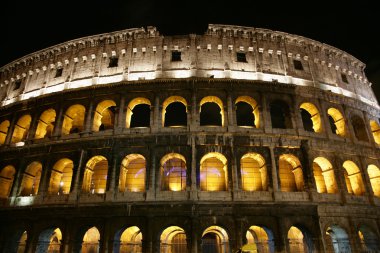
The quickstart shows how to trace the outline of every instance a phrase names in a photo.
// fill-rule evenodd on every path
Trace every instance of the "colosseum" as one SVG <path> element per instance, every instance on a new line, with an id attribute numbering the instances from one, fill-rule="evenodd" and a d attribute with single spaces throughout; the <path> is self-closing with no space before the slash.
<path id="1" fill-rule="evenodd" d="M 247 252 L 287 253 L 326 252 L 380 252 L 380 107 L 364 71 L 365 64 L 348 53 L 329 45 L 302 36 L 266 29 L 228 25 L 210 24 L 204 34 L 164 36 L 154 27 L 134 28 L 75 39 L 29 54 L 0 68 L 0 253 L 224 253 Z"/>

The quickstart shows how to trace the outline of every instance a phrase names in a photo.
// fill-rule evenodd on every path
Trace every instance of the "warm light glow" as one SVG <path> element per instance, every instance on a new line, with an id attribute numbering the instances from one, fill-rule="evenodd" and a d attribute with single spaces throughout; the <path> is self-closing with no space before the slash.
<path id="1" fill-rule="evenodd" d="M 351 161 L 345 161 L 343 164 L 344 170 L 345 168 L 344 175 L 345 179 L 348 192 L 348 193 L 356 195 L 363 195 L 365 191 L 360 170 L 358 166 L 353 162 Z"/>
<path id="2" fill-rule="evenodd" d="M 101 194 L 105 193 L 106 189 L 107 178 L 108 168 L 108 162 L 106 158 L 102 156 L 94 156 L 87 162 L 86 167 L 84 174 L 83 182 L 82 187 L 82 191 L 89 193 L 94 193 Z"/>
<path id="3" fill-rule="evenodd" d="M 112 100 L 104 100 L 98 104 L 94 113 L 93 128 L 91 129 L 95 132 L 98 132 L 101 125 L 106 129 L 112 129 L 114 124 L 114 112 L 112 112 L 111 107 L 115 107 L 116 103 Z"/>
<path id="4" fill-rule="evenodd" d="M 228 175 L 227 174 L 227 159 L 221 154 L 216 152 L 212 152 L 203 156 L 200 162 L 200 186 L 202 191 L 223 191 L 227 190 Z"/>
<path id="5" fill-rule="evenodd" d="M 81 253 L 97 253 L 99 250 L 100 233 L 96 227 L 92 227 L 86 232 L 83 238 Z"/>
<path id="6" fill-rule="evenodd" d="M 318 193 L 336 193 L 338 192 L 338 188 L 336 182 L 333 168 L 330 162 L 325 158 L 321 157 L 318 157 L 314 159 L 313 166 L 313 172 L 317 188 Z"/>
<path id="7" fill-rule="evenodd" d="M 267 233 L 262 227 L 256 226 L 252 226 L 247 230 L 246 234 L 247 244 L 251 246 L 251 248 L 255 248 L 259 250 L 260 251 L 253 251 L 256 252 L 270 252 L 269 245 L 269 238 Z"/>
<path id="8" fill-rule="evenodd" d="M 289 229 L 288 234 L 289 248 L 289 252 L 305 252 L 304 237 L 303 232 L 302 234 L 301 230 L 296 227 L 293 226 Z"/>
<path id="9" fill-rule="evenodd" d="M 298 158 L 293 155 L 289 154 L 284 154 L 279 157 L 279 169 L 280 187 L 281 191 L 286 192 L 304 191 L 304 183 L 302 167 Z"/>
<path id="10" fill-rule="evenodd" d="M 73 163 L 70 159 L 64 158 L 62 159 L 61 159 L 55 163 L 51 172 L 50 181 L 48 191 L 49 194 L 69 194 L 70 190 L 73 172 Z"/>
<path id="11" fill-rule="evenodd" d="M 161 190 L 177 191 L 181 191 L 186 189 L 186 162 L 185 158 L 181 155 L 176 153 L 171 153 L 166 155 L 162 158 L 160 162 L 161 168 Z"/>
<path id="12" fill-rule="evenodd" d="M 13 134 L 12 138 L 11 143 L 16 143 L 21 142 L 25 140 L 28 134 L 29 129 L 31 121 L 31 116 L 29 115 L 23 115 L 23 116 L 19 118 L 19 119 L 14 127 Z"/>
<path id="13" fill-rule="evenodd" d="M 133 192 L 141 192 L 145 191 L 146 164 L 146 161 L 143 155 L 137 154 L 128 154 L 123 160 L 120 168 L 119 185 L 119 191 L 122 192 L 128 191 Z"/>
<path id="14" fill-rule="evenodd" d="M 50 242 L 48 248 L 48 253 L 53 252 L 58 252 L 60 251 L 62 236 L 61 230 L 58 228 L 56 228 L 53 232 L 53 233 L 50 238 Z"/>
<path id="15" fill-rule="evenodd" d="M 371 131 L 373 135 L 375 142 L 380 145 L 380 128 L 379 124 L 375 121 L 374 120 L 370 120 L 370 123 Z M 0 131 L 1 133 L 1 129 Z"/>
<path id="16" fill-rule="evenodd" d="M 133 226 L 126 229 L 125 229 L 120 238 L 120 253 L 127 253 L 142 252 L 142 234 L 140 230 L 137 226 Z"/>
<path id="17" fill-rule="evenodd" d="M 43 112 L 40 117 L 38 123 L 35 135 L 35 139 L 40 139 L 45 137 L 49 137 L 52 135 L 54 127 L 54 123 L 56 118 L 56 113 L 54 109 L 48 109 Z"/>
<path id="18" fill-rule="evenodd" d="M 162 233 L 160 237 L 160 252 L 170 253 L 179 252 L 186 252 L 187 250 L 187 246 L 186 235 L 185 231 L 181 228 L 177 226 L 173 226 L 166 228 Z"/>
<path id="19" fill-rule="evenodd" d="M 255 121 L 254 122 L 254 123 L 257 129 L 258 128 L 260 127 L 260 113 L 259 111 L 257 102 L 252 98 L 248 96 L 241 96 L 237 98 L 235 102 L 235 105 L 240 102 L 244 102 L 249 104 L 252 108 Z"/>
<path id="20" fill-rule="evenodd" d="M 23 176 L 20 189 L 20 196 L 33 196 L 37 195 L 39 188 L 40 181 L 42 172 L 42 164 L 38 162 L 31 162 L 27 167 L 23 175 Z"/>
<path id="21" fill-rule="evenodd" d="M 5 121 L 1 122 L 0 127 L 0 145 L 4 144 L 5 142 L 8 131 L 10 124 L 11 123 L 7 120 L 3 120 Z"/>
<path id="22" fill-rule="evenodd" d="M 63 122 L 62 127 L 62 135 L 68 135 L 68 134 L 80 132 L 84 130 L 84 122 L 85 112 L 86 110 L 84 106 L 79 104 L 77 104 L 69 107 L 66 111 Z"/>
<path id="23" fill-rule="evenodd" d="M 202 109 L 202 105 L 206 103 L 215 103 L 219 106 L 220 110 L 221 118 L 221 125 L 224 126 L 224 111 L 223 102 L 218 97 L 214 96 L 209 96 L 202 98 L 202 100 L 200 102 L 200 111 L 199 111 L 200 113 Z"/>
<path id="24" fill-rule="evenodd" d="M 336 134 L 343 137 L 346 136 L 346 129 L 345 122 L 344 118 L 342 114 L 338 109 L 334 108 L 329 108 L 327 112 L 332 118 L 334 122 L 336 129 Z"/>
<path id="25" fill-rule="evenodd" d="M 28 231 L 24 231 L 20 238 L 18 242 L 17 253 L 23 253 L 25 252 L 27 237 L 28 239 L 27 232 Z"/>
<path id="26" fill-rule="evenodd" d="M 145 104 L 151 106 L 151 102 L 147 99 L 145 98 L 139 97 L 130 101 L 127 108 L 126 117 L 126 127 L 129 128 L 130 128 L 131 122 L 131 120 L 133 112 L 132 112 L 135 106 L 141 104 Z"/>
<path id="27" fill-rule="evenodd" d="M 313 123 L 313 128 L 314 132 L 318 133 L 322 132 L 322 123 L 320 114 L 317 108 L 314 104 L 310 103 L 304 103 L 300 105 L 300 108 L 305 110 L 311 115 L 311 119 Z"/>
<path id="28" fill-rule="evenodd" d="M 369 166 L 368 164 L 368 169 L 367 169 L 370 181 L 372 188 L 372 190 L 375 196 L 380 198 L 380 169 L 376 165 L 370 164 Z"/>
<path id="29" fill-rule="evenodd" d="M 0 198 L 8 198 L 13 184 L 14 178 L 16 171 L 14 167 L 10 165 L 6 166 L 0 171 Z"/>
<path id="30" fill-rule="evenodd" d="M 247 153 L 242 157 L 240 162 L 241 166 L 242 189 L 245 191 L 267 191 L 267 182 L 268 182 L 266 165 L 265 164 L 265 160 L 260 154 L 254 153 Z"/>

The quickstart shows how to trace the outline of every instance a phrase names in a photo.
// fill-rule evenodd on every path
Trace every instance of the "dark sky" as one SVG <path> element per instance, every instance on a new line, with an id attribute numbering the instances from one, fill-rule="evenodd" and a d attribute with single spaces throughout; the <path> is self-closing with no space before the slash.
<path id="1" fill-rule="evenodd" d="M 208 23 L 237 25 L 271 29 L 308 37 L 341 49 L 354 56 L 366 64 L 366 74 L 380 101 L 380 43 L 377 38 L 380 34 L 379 24 L 380 12 L 375 0 L 345 1 L 335 0 L 309 1 L 273 1 L 265 0 L 237 1 L 225 0 L 213 1 L 209 0 L 183 1 L 114 0 L 95 0 L 27 1 L 5 0 L 0 3 L 1 36 L 0 41 L 0 67 L 20 57 L 38 50 L 73 39 L 85 36 L 131 28 L 151 26 L 156 26 L 162 35 L 177 35 L 193 33 L 202 34 L 206 31 Z"/>

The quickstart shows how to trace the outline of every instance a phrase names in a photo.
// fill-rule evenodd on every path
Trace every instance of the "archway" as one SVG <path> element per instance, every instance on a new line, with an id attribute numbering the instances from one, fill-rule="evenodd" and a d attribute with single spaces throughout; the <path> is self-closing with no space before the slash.
<path id="1" fill-rule="evenodd" d="M 66 111 L 62 126 L 62 135 L 66 135 L 74 133 L 78 133 L 84 130 L 84 124 L 85 112 L 86 110 L 84 106 L 79 104 L 77 104 L 70 106 Z"/>
<path id="2" fill-rule="evenodd" d="M 318 157 L 314 159 L 313 164 L 313 172 L 316 184 L 318 194 L 319 193 L 337 193 L 338 191 L 337 183 L 336 183 L 333 166 L 331 164 L 326 158 L 322 157 Z"/>
<path id="3" fill-rule="evenodd" d="M 101 131 L 102 130 L 113 129 L 114 125 L 114 121 L 116 104 L 113 100 L 104 100 L 98 104 L 94 113 L 93 128 L 91 129 L 95 132 Z"/>
<path id="4" fill-rule="evenodd" d="M 40 181 L 42 172 L 42 164 L 38 162 L 34 162 L 30 163 L 27 167 L 23 175 L 23 176 L 20 189 L 20 196 L 32 196 L 37 195 L 39 188 Z"/>
<path id="5" fill-rule="evenodd" d="M 227 173 L 227 159 L 221 154 L 216 152 L 212 152 L 203 156 L 200 162 L 200 187 L 202 191 L 226 191 L 227 189 L 228 176 Z"/>
<path id="6" fill-rule="evenodd" d="M 177 96 L 172 96 L 168 98 L 163 102 L 162 115 L 162 122 L 164 127 L 175 127 L 186 126 L 187 124 L 187 102 L 183 97 Z"/>
<path id="7" fill-rule="evenodd" d="M 322 132 L 322 125 L 320 113 L 315 105 L 311 103 L 302 103 L 300 106 L 301 114 L 304 127 L 304 130 L 318 133 Z"/>
<path id="8" fill-rule="evenodd" d="M 365 252 L 380 252 L 380 240 L 379 236 L 368 226 L 366 225 L 362 225 L 359 227 L 358 234 L 361 243 L 361 247 L 364 253 Z"/>
<path id="9" fill-rule="evenodd" d="M 85 192 L 95 194 L 104 194 L 106 191 L 107 180 L 108 168 L 108 162 L 106 158 L 102 156 L 98 155 L 93 157 L 87 162 L 86 167 L 84 174 L 82 189 Z"/>
<path id="10" fill-rule="evenodd" d="M 64 158 L 62 159 L 61 159 L 55 163 L 51 172 L 50 181 L 48 191 L 49 194 L 69 194 L 70 190 L 73 172 L 73 161 L 69 159 L 65 158 Z"/>
<path id="11" fill-rule="evenodd" d="M 146 164 L 145 157 L 139 154 L 128 154 L 123 160 L 121 164 L 119 179 L 119 192 L 126 192 L 124 191 L 133 192 L 141 192 L 145 191 Z"/>
<path id="12" fill-rule="evenodd" d="M 373 192 L 375 196 L 380 198 L 380 170 L 376 165 L 370 164 L 367 169 L 369 177 Z"/>
<path id="13" fill-rule="evenodd" d="M 275 100 L 271 102 L 269 106 L 270 110 L 270 114 L 271 118 L 272 128 L 287 129 L 291 129 L 292 127 L 292 122 L 291 120 L 289 107 L 287 103 L 281 100 Z"/>
<path id="14" fill-rule="evenodd" d="M 170 226 L 163 231 L 160 237 L 160 252 L 163 253 L 183 253 L 187 252 L 187 247 L 186 234 L 184 230 L 180 227 L 176 226 Z"/>
<path id="15" fill-rule="evenodd" d="M 37 128 L 35 134 L 35 139 L 41 139 L 43 138 L 52 136 L 54 127 L 54 123 L 56 118 L 56 113 L 54 109 L 47 109 L 49 110 L 45 110 L 41 115 L 38 122 Z"/>
<path id="16" fill-rule="evenodd" d="M 304 253 L 309 252 L 307 244 L 305 235 L 298 227 L 292 226 L 288 231 L 288 240 L 289 252 L 294 253 Z"/>
<path id="17" fill-rule="evenodd" d="M 185 158 L 181 155 L 176 153 L 171 153 L 166 155 L 162 158 L 160 162 L 161 166 L 161 190 L 166 191 L 182 191 L 186 189 L 186 162 Z"/>
<path id="18" fill-rule="evenodd" d="M 379 124 L 375 121 L 374 120 L 370 120 L 370 123 L 371 131 L 373 135 L 373 137 L 376 143 L 380 145 L 380 128 Z M 1 129 L 0 131 L 1 133 Z"/>
<path id="19" fill-rule="evenodd" d="M 91 227 L 93 228 L 88 229 L 83 238 L 81 253 L 97 253 L 99 252 L 99 248 L 100 234 L 97 228 L 95 227 Z"/>
<path id="20" fill-rule="evenodd" d="M 11 123 L 7 120 L 5 120 L 1 122 L 0 127 L 0 145 L 4 144 L 6 139 L 6 135 L 7 136 L 10 124 Z"/>
<path id="21" fill-rule="evenodd" d="M 21 142 L 25 140 L 28 134 L 29 129 L 31 121 L 31 116 L 29 115 L 23 115 L 23 116 L 19 118 L 19 119 L 14 127 L 13 134 L 11 141 L 11 143 L 16 143 Z"/>
<path id="22" fill-rule="evenodd" d="M 241 96 L 236 99 L 235 103 L 236 111 L 236 118 L 237 124 L 238 126 L 259 128 L 260 126 L 260 118 L 258 106 L 257 102 L 252 98 L 248 96 Z"/>
<path id="23" fill-rule="evenodd" d="M 151 103 L 148 99 L 140 97 L 139 97 L 130 101 L 127 108 L 126 117 L 126 128 L 145 127 L 149 127 L 150 125 L 150 111 Z"/>
<path id="24" fill-rule="evenodd" d="M 39 236 L 37 245 L 36 249 L 36 253 L 59 253 L 60 251 L 62 236 L 61 230 L 58 228 L 50 228 L 50 229 L 43 230 Z"/>
<path id="25" fill-rule="evenodd" d="M 356 140 L 368 142 L 369 141 L 367 133 L 365 124 L 363 120 L 360 116 L 356 115 L 353 115 L 351 118 L 351 123 L 354 130 L 355 137 L 358 139 Z"/>
<path id="26" fill-rule="evenodd" d="M 115 235 L 114 252 L 117 253 L 141 253 L 142 251 L 142 234 L 140 230 L 137 226 L 131 226 L 122 231 L 121 231 Z"/>
<path id="27" fill-rule="evenodd" d="M 202 237 L 201 242 L 202 253 L 229 253 L 229 238 L 226 231 L 221 227 L 217 226 L 210 226 L 202 233 Z"/>
<path id="28" fill-rule="evenodd" d="M 200 126 L 224 126 L 224 113 L 223 104 L 221 100 L 217 97 L 215 96 L 208 96 L 203 98 L 200 102 Z"/>
<path id="29" fill-rule="evenodd" d="M 10 165 L 8 165 L 3 168 L 0 173 L 0 198 L 8 198 L 13 185 L 14 178 L 16 171 L 14 167 Z"/>
<path id="30" fill-rule="evenodd" d="M 274 251 L 274 243 L 273 239 L 274 239 L 272 231 L 271 232 L 268 228 L 257 226 L 252 226 L 247 230 L 246 235 L 247 243 L 253 245 L 255 245 L 257 250 L 251 253 L 273 253 Z"/>
<path id="31" fill-rule="evenodd" d="M 344 118 L 342 114 L 338 109 L 334 108 L 329 108 L 327 111 L 329 119 L 330 127 L 333 133 L 337 135 L 342 137 L 346 136 L 346 129 L 345 122 Z"/>
<path id="32" fill-rule="evenodd" d="M 28 239 L 27 231 L 24 231 L 20 237 L 19 241 L 18 242 L 17 251 L 15 252 L 20 253 L 25 253 L 27 239 Z"/>
<path id="33" fill-rule="evenodd" d="M 241 167 L 242 189 L 245 191 L 266 191 L 268 186 L 268 178 L 266 165 L 265 160 L 260 154 L 254 153 L 246 153 L 241 159 L 240 163 Z"/>
<path id="34" fill-rule="evenodd" d="M 279 169 L 280 187 L 281 191 L 285 192 L 289 192 L 304 191 L 304 185 L 303 172 L 301 164 L 297 157 L 291 154 L 282 154 L 279 158 Z"/>
<path id="35" fill-rule="evenodd" d="M 327 228 L 326 235 L 330 236 L 330 241 L 327 242 L 327 248 L 334 249 L 332 250 L 336 253 L 346 253 L 351 252 L 351 250 L 348 236 L 345 230 L 339 226 L 337 225 L 331 225 L 333 226 Z"/>
<path id="36" fill-rule="evenodd" d="M 346 161 L 343 163 L 344 171 L 344 175 L 347 189 L 348 193 L 360 196 L 364 194 L 365 190 L 364 185 L 362 179 L 361 172 L 359 168 L 354 162 L 350 161 Z"/>

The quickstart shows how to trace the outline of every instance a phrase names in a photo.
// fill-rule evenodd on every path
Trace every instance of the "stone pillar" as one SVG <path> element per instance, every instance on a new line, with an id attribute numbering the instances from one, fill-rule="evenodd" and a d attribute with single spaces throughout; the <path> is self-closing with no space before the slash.
<path id="1" fill-rule="evenodd" d="M 118 112 L 117 117 L 117 121 L 115 125 L 115 132 L 119 133 L 122 132 L 123 129 L 126 128 L 126 122 L 125 107 L 125 98 L 124 94 L 121 94 L 121 99 L 120 97 Z M 116 115 L 115 116 L 116 118 Z"/>
<path id="2" fill-rule="evenodd" d="M 191 160 L 192 158 L 191 165 L 191 199 L 196 200 L 197 198 L 197 158 L 196 160 L 197 153 L 195 136 L 191 136 L 190 138 L 191 144 Z"/>
<path id="3" fill-rule="evenodd" d="M 146 190 L 147 194 L 146 198 L 150 200 L 156 199 L 155 198 L 155 194 L 156 182 L 155 184 L 156 176 L 156 162 L 154 150 L 152 147 L 149 147 L 150 153 L 150 158 L 149 160 L 150 164 L 147 164 L 146 168 L 149 168 L 149 174 L 147 170 L 147 185 Z"/>
<path id="4" fill-rule="evenodd" d="M 34 139 L 36 130 L 39 122 L 39 115 L 41 114 L 33 113 L 35 114 L 31 115 L 32 118 L 30 126 L 25 140 L 26 143 L 29 143 Z"/>
<path id="5" fill-rule="evenodd" d="M 234 128 L 236 125 L 236 117 L 234 117 L 236 113 L 236 112 L 233 108 L 233 102 L 231 96 L 232 91 L 228 91 L 227 98 L 227 117 L 225 117 L 225 119 L 227 118 L 227 122 L 225 122 L 225 126 L 228 126 L 228 128 Z"/>
<path id="6" fill-rule="evenodd" d="M 191 115 L 190 119 L 192 119 L 188 123 L 190 127 L 190 131 L 192 131 L 196 130 L 199 126 L 199 115 L 197 109 L 197 99 L 196 92 L 198 92 L 194 89 L 192 92 L 192 96 L 191 105 L 192 103 L 191 110 Z"/>
<path id="7" fill-rule="evenodd" d="M 119 173 L 117 173 L 119 170 L 120 166 L 120 162 L 118 156 L 117 158 L 117 154 L 113 154 L 112 164 L 110 164 L 109 168 L 111 168 L 109 172 L 108 173 L 108 179 L 109 177 L 107 184 L 108 185 L 106 193 L 106 199 L 109 200 L 113 200 L 114 196 L 114 193 L 117 192 L 116 187 L 116 183 L 119 177 Z"/>
<path id="8" fill-rule="evenodd" d="M 279 180 L 277 168 L 276 163 L 276 158 L 274 152 L 274 146 L 270 146 L 269 149 L 270 149 L 271 163 L 271 168 L 272 174 L 271 172 L 272 180 L 272 186 L 273 192 L 275 192 L 280 191 Z"/>
<path id="9" fill-rule="evenodd" d="M 86 151 L 82 149 L 80 155 L 79 161 L 76 169 L 73 174 L 73 179 L 75 176 L 75 178 L 72 183 L 73 184 L 69 199 L 76 201 L 78 201 L 78 199 L 81 189 L 80 190 L 81 184 L 80 179 L 80 175 L 83 167 L 85 167 L 85 159 L 87 155 L 87 151 Z"/>
<path id="10" fill-rule="evenodd" d="M 199 217 L 192 217 L 191 223 L 192 221 L 191 232 L 191 243 L 192 241 L 191 249 L 191 253 L 197 253 L 201 252 L 201 241 L 200 234 L 198 234 L 199 226 Z"/>
<path id="11" fill-rule="evenodd" d="M 17 117 L 13 116 L 10 122 L 10 125 L 8 129 L 7 135 L 5 140 L 4 145 L 8 145 L 11 144 L 11 141 L 13 134 L 16 122 L 16 118 Z"/>
<path id="12" fill-rule="evenodd" d="M 368 173 L 368 164 L 363 156 L 359 156 L 359 165 L 361 170 L 360 174 L 362 175 L 362 180 L 364 185 L 365 191 L 364 195 L 367 196 L 368 201 L 373 205 L 374 205 L 374 199 L 375 197 L 373 192 L 372 187 Z"/>
<path id="13" fill-rule="evenodd" d="M 153 110 L 151 110 L 151 126 L 152 132 L 157 132 L 160 127 L 159 116 L 160 107 L 160 103 L 159 98 L 157 94 L 155 94 Z"/>
<path id="14" fill-rule="evenodd" d="M 243 233 L 242 228 L 243 230 L 243 224 L 244 222 L 242 218 L 237 218 L 235 219 L 236 235 L 236 239 L 235 237 L 236 245 L 236 249 L 234 250 L 240 249 L 245 243 L 243 241 Z"/>
<path id="15" fill-rule="evenodd" d="M 48 194 L 48 190 L 50 181 L 51 169 L 50 164 L 49 162 L 45 162 L 45 164 L 42 164 L 42 172 L 39 189 L 38 190 L 37 196 L 39 196 L 41 200 L 42 201 L 44 197 Z"/>
<path id="16" fill-rule="evenodd" d="M 94 112 L 93 111 L 93 104 L 94 104 L 93 100 L 90 100 L 89 106 L 87 111 L 86 109 L 86 113 L 84 125 L 84 133 L 90 133 L 92 131 L 93 119 Z"/>

